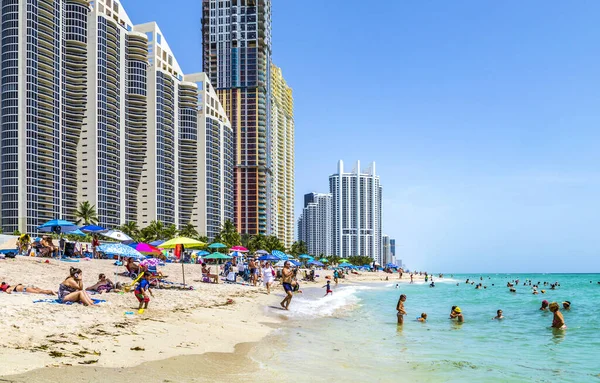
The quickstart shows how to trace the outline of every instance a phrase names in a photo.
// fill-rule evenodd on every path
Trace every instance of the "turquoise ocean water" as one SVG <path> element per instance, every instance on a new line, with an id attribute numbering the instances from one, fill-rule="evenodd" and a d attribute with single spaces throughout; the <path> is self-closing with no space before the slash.
<path id="1" fill-rule="evenodd" d="M 289 315 L 271 308 L 275 315 L 286 315 L 288 325 L 257 345 L 253 358 L 276 378 L 303 381 L 400 382 L 600 382 L 600 284 L 600 274 L 456 274 L 443 279 L 435 278 L 436 288 L 431 288 L 423 282 L 414 284 L 402 283 L 397 290 L 392 278 L 389 283 L 365 286 L 347 286 L 334 289 L 334 295 L 322 299 L 323 292 L 312 290 L 294 298 Z M 551 330 L 552 313 L 539 311 L 543 299 L 550 301 L 571 301 L 573 309 L 563 312 L 568 329 L 561 331 Z M 540 285 L 546 294 L 533 295 L 529 286 L 517 286 L 517 293 L 509 293 L 506 283 L 515 279 L 531 279 L 533 283 L 558 281 L 561 285 L 555 290 Z M 407 294 L 405 324 L 400 329 L 396 323 L 396 302 L 401 293 Z M 466 322 L 461 325 L 448 319 L 452 305 L 460 305 Z M 483 283 L 488 289 L 475 290 L 475 286 L 464 284 L 467 278 Z M 497 309 L 502 309 L 506 318 L 501 321 L 491 320 Z M 415 320 L 423 311 L 428 314 L 428 323 L 420 323 Z"/>

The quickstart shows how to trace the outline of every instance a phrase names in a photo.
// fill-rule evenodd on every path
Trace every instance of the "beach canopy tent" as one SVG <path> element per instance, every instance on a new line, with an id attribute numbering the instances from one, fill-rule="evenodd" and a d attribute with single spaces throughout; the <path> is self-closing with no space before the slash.
<path id="1" fill-rule="evenodd" d="M 166 249 L 170 249 L 174 248 L 178 245 L 182 245 L 188 248 L 195 248 L 204 247 L 206 244 L 203 242 L 193 239 L 185 237 L 179 237 L 172 239 L 161 244 L 160 248 Z"/>
<path id="2" fill-rule="evenodd" d="M 325 258 L 321 258 L 319 261 L 323 263 L 328 263 L 329 261 Z"/>
<path id="3" fill-rule="evenodd" d="M 133 241 L 133 239 L 124 233 L 118 230 L 107 230 L 109 231 L 98 233 L 105 237 L 109 238 L 114 239 L 121 242 Z"/>
<path id="4" fill-rule="evenodd" d="M 307 254 L 302 254 L 297 258 L 302 259 L 311 259 L 314 258 L 309 255 Z"/>
<path id="5" fill-rule="evenodd" d="M 266 254 L 259 257 L 258 258 L 259 261 L 279 261 L 280 259 L 280 258 L 274 255 L 270 254 Z"/>
<path id="6" fill-rule="evenodd" d="M 51 220 L 38 227 L 37 230 L 39 232 L 45 232 L 59 234 L 74 231 L 80 228 L 77 225 L 69 221 L 61 220 L 55 219 L 57 220 Z"/>
<path id="7" fill-rule="evenodd" d="M 249 250 L 242 246 L 232 246 L 234 247 L 230 248 L 231 251 L 240 252 L 249 252 L 247 251 Z"/>
<path id="8" fill-rule="evenodd" d="M 119 243 L 108 243 L 100 245 L 97 249 L 97 251 L 101 252 L 108 255 L 116 255 L 120 257 L 129 257 L 133 258 L 137 260 L 142 260 L 146 258 L 145 256 L 135 249 L 127 245 Z"/>
<path id="9" fill-rule="evenodd" d="M 95 233 L 99 233 L 104 232 L 109 230 L 105 228 L 97 225 L 86 225 L 79 228 L 82 232 L 86 233 L 90 233 L 94 234 Z"/>
<path id="10" fill-rule="evenodd" d="M 260 255 L 269 254 L 269 252 L 265 250 L 258 250 L 253 254 Z"/>
<path id="11" fill-rule="evenodd" d="M 349 263 L 343 263 L 338 266 L 344 268 L 353 267 L 353 265 Z"/>
<path id="12" fill-rule="evenodd" d="M 155 241 L 148 243 L 153 246 L 158 247 L 164 243 L 166 241 L 162 240 L 155 240 Z"/>
<path id="13" fill-rule="evenodd" d="M 228 247 L 224 244 L 220 243 L 213 243 L 209 245 L 208 248 L 213 249 L 217 249 L 224 248 Z"/>

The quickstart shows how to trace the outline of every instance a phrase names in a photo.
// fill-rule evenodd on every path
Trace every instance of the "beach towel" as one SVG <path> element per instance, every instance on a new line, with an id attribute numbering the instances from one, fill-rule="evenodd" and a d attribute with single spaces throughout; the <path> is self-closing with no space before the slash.
<path id="1" fill-rule="evenodd" d="M 47 298 L 49 299 L 42 299 L 33 301 L 33 303 L 42 303 L 57 304 L 61 304 L 70 305 L 74 303 L 79 303 L 77 302 L 62 302 L 61 300 L 57 299 Z M 94 299 L 92 299 L 93 303 L 96 304 L 106 302 L 106 300 Z"/>

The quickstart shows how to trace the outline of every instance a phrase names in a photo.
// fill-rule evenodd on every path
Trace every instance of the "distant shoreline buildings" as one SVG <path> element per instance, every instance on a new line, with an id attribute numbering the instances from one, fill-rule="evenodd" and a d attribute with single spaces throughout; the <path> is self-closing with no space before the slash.
<path id="1" fill-rule="evenodd" d="M 381 264 L 394 263 L 391 253 L 390 238 L 382 234 L 382 188 L 379 177 L 376 173 L 375 163 L 371 163 L 367 170 L 361 170 L 359 160 L 349 173 L 345 170 L 343 161 L 339 160 L 337 173 L 330 175 L 329 180 L 329 194 L 310 193 L 305 195 L 304 207 L 298 223 L 298 239 L 305 242 L 310 253 L 316 256 L 325 255 L 335 255 L 342 258 L 357 255 L 370 257 Z"/>

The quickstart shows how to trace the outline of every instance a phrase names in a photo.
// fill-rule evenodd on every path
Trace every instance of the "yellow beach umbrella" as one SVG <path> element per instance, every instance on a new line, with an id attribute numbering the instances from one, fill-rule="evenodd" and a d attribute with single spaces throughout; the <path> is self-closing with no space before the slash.
<path id="1" fill-rule="evenodd" d="M 172 239 L 163 243 L 158 247 L 168 249 L 174 248 L 178 245 L 183 245 L 187 248 L 197 248 L 204 247 L 206 244 L 203 242 L 193 239 L 185 237 L 179 237 Z"/>
<path id="2" fill-rule="evenodd" d="M 174 248 L 178 245 L 182 245 L 187 248 L 195 248 L 204 247 L 206 244 L 203 242 L 189 238 L 185 237 L 179 237 L 172 239 L 161 244 L 159 248 Z M 185 275 L 183 259 L 183 253 L 180 259 L 182 267 L 183 285 L 186 286 L 185 281 Z"/>

